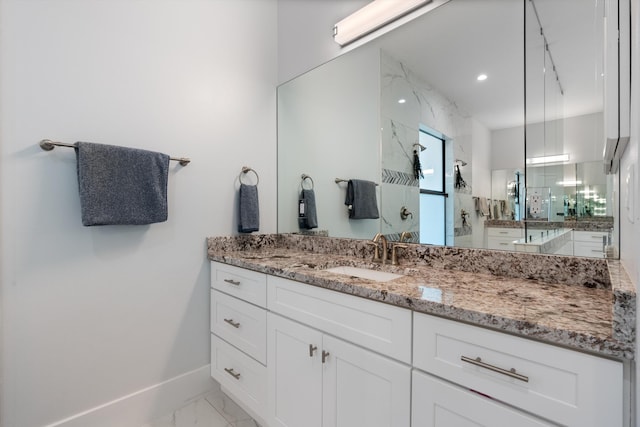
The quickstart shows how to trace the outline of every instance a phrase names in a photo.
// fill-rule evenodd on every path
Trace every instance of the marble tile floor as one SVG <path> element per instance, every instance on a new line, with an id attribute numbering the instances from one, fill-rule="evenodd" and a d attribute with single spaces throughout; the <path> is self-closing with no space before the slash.
<path id="1" fill-rule="evenodd" d="M 220 390 L 216 390 L 191 401 L 174 412 L 141 427 L 261 427 L 248 414 Z"/>

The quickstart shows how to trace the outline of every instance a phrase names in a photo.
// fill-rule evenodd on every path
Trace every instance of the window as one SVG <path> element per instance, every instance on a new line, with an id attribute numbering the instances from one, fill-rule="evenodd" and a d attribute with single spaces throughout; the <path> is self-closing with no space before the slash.
<path id="1" fill-rule="evenodd" d="M 420 243 L 439 245 L 445 245 L 445 199 L 448 195 L 445 191 L 445 142 L 443 136 L 437 136 L 437 132 L 426 131 L 421 129 L 419 133 L 419 143 L 427 149 L 420 152 L 420 161 L 424 178 L 420 179 Z"/>

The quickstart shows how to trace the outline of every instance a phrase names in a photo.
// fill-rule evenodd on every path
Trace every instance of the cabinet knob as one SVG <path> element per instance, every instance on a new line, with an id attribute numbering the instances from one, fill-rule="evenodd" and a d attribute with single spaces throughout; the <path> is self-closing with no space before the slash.
<path id="1" fill-rule="evenodd" d="M 309 344 L 309 356 L 312 357 L 313 357 L 313 353 L 317 350 L 317 346 L 313 346 L 312 344 Z"/>
<path id="2" fill-rule="evenodd" d="M 330 354 L 330 353 L 324 350 L 322 352 L 322 361 L 323 365 L 325 363 L 327 359 Z"/>

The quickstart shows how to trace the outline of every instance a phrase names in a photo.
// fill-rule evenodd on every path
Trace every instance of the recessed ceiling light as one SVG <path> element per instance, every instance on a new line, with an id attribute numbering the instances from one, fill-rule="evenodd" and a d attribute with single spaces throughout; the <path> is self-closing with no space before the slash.
<path id="1" fill-rule="evenodd" d="M 398 102 L 399 104 L 403 104 L 406 103 L 406 99 L 402 98 L 403 99 L 399 99 Z"/>
<path id="2" fill-rule="evenodd" d="M 489 77 L 485 74 L 481 74 L 477 76 L 477 80 L 479 81 L 483 81 L 487 79 Z"/>

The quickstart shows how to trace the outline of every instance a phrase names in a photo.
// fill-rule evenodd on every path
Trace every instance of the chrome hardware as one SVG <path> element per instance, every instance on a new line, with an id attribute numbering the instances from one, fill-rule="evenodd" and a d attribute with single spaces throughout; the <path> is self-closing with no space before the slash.
<path id="1" fill-rule="evenodd" d="M 381 262 L 382 264 L 386 264 L 387 259 L 388 255 L 387 250 L 388 246 L 388 242 L 385 236 L 380 233 L 377 233 L 374 237 L 372 241 L 372 243 L 376 244 L 376 249 L 378 246 L 377 244 L 379 240 L 382 242 L 382 253 L 377 259 L 376 257 L 376 253 L 374 253 L 373 263 L 374 262 Z"/>
<path id="2" fill-rule="evenodd" d="M 58 142 L 47 139 L 42 139 L 39 144 L 42 149 L 46 151 L 52 151 L 56 146 L 72 148 L 76 148 L 78 145 L 68 143 Z M 185 166 L 189 164 L 191 160 L 189 158 L 179 157 L 170 157 L 170 160 L 174 161 L 178 161 L 181 166 Z"/>
<path id="3" fill-rule="evenodd" d="M 224 318 L 223 321 L 229 324 L 235 328 L 239 328 L 240 327 L 240 323 L 238 322 L 234 322 L 233 319 L 228 319 Z"/>
<path id="4" fill-rule="evenodd" d="M 409 211 L 406 207 L 407 206 L 402 206 L 400 212 L 400 216 L 402 220 L 406 220 L 409 216 L 413 219 L 413 213 Z"/>
<path id="5" fill-rule="evenodd" d="M 233 368 L 224 368 L 224 372 L 225 370 L 226 372 L 237 380 L 239 380 L 241 375 L 242 374 L 234 372 Z"/>
<path id="6" fill-rule="evenodd" d="M 240 284 L 240 281 L 236 281 L 231 279 L 224 279 L 224 282 L 237 286 L 241 285 Z"/>
<path id="7" fill-rule="evenodd" d="M 317 346 L 313 346 L 312 344 L 309 344 L 309 357 L 313 357 L 313 353 L 317 350 Z"/>
<path id="8" fill-rule="evenodd" d="M 391 261 L 392 265 L 399 265 L 397 254 L 397 249 L 409 248 L 408 247 L 408 246 L 404 244 L 401 244 L 397 243 L 392 246 L 392 259 Z"/>
<path id="9" fill-rule="evenodd" d="M 329 352 L 323 350 L 322 353 L 322 362 L 323 364 L 327 361 L 326 360 L 330 354 Z"/>
<path id="10" fill-rule="evenodd" d="M 487 369 L 525 382 L 529 381 L 528 377 L 517 373 L 515 368 L 507 369 L 500 368 L 486 363 L 482 361 L 480 357 L 473 359 L 465 356 L 461 356 L 461 361 L 465 362 Z"/>

